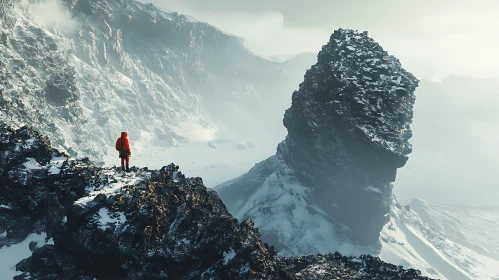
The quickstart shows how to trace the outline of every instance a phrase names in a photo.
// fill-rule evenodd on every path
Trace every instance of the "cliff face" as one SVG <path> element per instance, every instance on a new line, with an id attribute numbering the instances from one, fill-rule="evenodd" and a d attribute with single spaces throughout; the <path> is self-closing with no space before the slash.
<path id="1" fill-rule="evenodd" d="M 299 209 L 316 222 L 316 227 L 320 227 L 322 219 L 326 219 L 339 237 L 358 245 L 372 245 L 378 242 L 381 229 L 388 219 L 392 191 L 397 169 L 405 165 L 412 148 L 408 141 L 411 136 L 412 109 L 415 101 L 414 93 L 419 81 L 402 68 L 399 61 L 388 53 L 364 32 L 340 29 L 334 33 L 319 54 L 317 63 L 306 73 L 304 81 L 293 95 L 292 105 L 284 114 L 284 124 L 288 131 L 288 137 L 278 146 L 277 155 L 256 166 L 248 174 L 219 186 L 217 191 L 237 217 L 255 217 L 259 227 L 266 231 L 272 240 L 285 240 L 285 245 L 277 241 L 275 245 L 291 246 L 297 237 L 305 249 L 313 245 L 311 240 L 321 240 L 325 238 L 335 243 L 337 239 L 330 234 L 320 234 L 320 238 L 305 240 L 301 236 L 306 235 L 305 225 L 296 223 L 296 214 L 293 209 Z M 257 217 L 267 220 L 280 209 L 273 209 L 273 203 L 287 201 L 283 211 L 289 214 L 285 219 L 293 224 L 297 234 L 294 238 L 285 238 L 271 222 L 262 228 Z M 272 180 L 272 174 L 283 179 Z M 277 196 L 276 189 L 283 190 Z M 311 212 L 310 207 L 318 208 Z"/>
<path id="2" fill-rule="evenodd" d="M 63 9 L 67 14 L 62 26 L 51 26 L 39 20 L 40 11 L 25 2 L 16 1 L 16 9 L 10 11 L 9 20 L 0 20 L 0 122 L 21 126 L 26 123 L 49 136 L 55 146 L 68 150 L 72 155 L 91 156 L 98 162 L 121 131 L 133 131 L 132 140 L 136 140 L 144 133 L 168 142 L 199 141 L 182 134 L 188 126 L 190 131 L 215 131 L 226 129 L 243 138 L 280 126 L 278 112 L 262 109 L 266 114 L 255 115 L 250 113 L 257 108 L 286 103 L 298 77 L 288 74 L 288 70 L 303 67 L 297 64 L 280 64 L 255 56 L 244 47 L 240 38 L 227 34 L 207 23 L 199 22 L 173 12 L 165 12 L 153 6 L 134 1 L 63 0 Z"/>
<path id="3" fill-rule="evenodd" d="M 203 185 L 201 178 L 186 178 L 173 163 L 159 170 L 133 169 L 131 173 L 124 173 L 112 168 L 97 168 L 88 160 L 72 160 L 51 148 L 49 140 L 26 126 L 17 131 L 2 125 L 0 130 L 0 231 L 0 251 L 24 240 L 31 233 L 44 233 L 49 241 L 46 245 L 33 243 L 28 244 L 32 253 L 18 263 L 16 267 L 22 274 L 15 279 L 92 279 L 96 278 L 111 279 L 318 279 L 331 278 L 366 279 L 428 279 L 415 270 L 405 270 L 398 266 L 387 264 L 372 256 L 344 257 L 339 254 L 293 258 L 277 257 L 275 249 L 263 242 L 251 219 L 240 223 L 230 215 L 217 194 Z M 0 273 L 5 268 L 0 263 Z"/>

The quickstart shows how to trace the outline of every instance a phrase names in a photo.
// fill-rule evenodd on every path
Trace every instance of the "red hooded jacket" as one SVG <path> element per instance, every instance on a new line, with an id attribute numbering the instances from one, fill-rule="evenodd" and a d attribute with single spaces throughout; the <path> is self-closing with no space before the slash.
<path id="1" fill-rule="evenodd" d="M 116 150 L 121 151 L 130 151 L 130 147 L 129 142 L 127 136 L 128 136 L 127 132 L 122 132 L 121 135 L 121 137 L 117 139 L 116 146 Z"/>

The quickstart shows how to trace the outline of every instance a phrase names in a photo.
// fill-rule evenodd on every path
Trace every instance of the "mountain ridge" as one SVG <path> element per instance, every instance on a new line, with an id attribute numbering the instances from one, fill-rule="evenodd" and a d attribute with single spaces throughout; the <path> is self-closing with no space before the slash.
<path id="1" fill-rule="evenodd" d="M 302 67 L 300 63 L 291 65 L 272 62 L 254 55 L 245 48 L 238 39 L 226 34 L 206 23 L 190 21 L 186 16 L 162 11 L 152 6 L 133 1 L 63 0 L 73 26 L 73 30 L 65 32 L 38 21 L 31 6 L 19 3 L 10 16 L 16 20 L 12 26 L 3 20 L 0 25 L 2 40 L 0 47 L 0 92 L 0 120 L 14 126 L 31 125 L 49 136 L 58 148 L 64 149 L 73 156 L 90 156 L 100 162 L 109 150 L 110 144 L 121 131 L 133 131 L 132 140 L 139 140 L 143 134 L 174 143 L 208 141 L 236 133 L 245 137 L 273 130 L 279 131 L 278 116 L 271 109 L 255 116 L 248 108 L 278 106 L 288 103 L 287 93 L 292 91 L 296 80 L 303 74 L 292 69 Z M 184 126 L 199 133 L 186 134 Z M 238 112 L 234 118 L 225 118 L 226 114 Z M 246 123 L 246 129 L 241 129 L 240 123 Z"/>
<path id="2" fill-rule="evenodd" d="M 142 278 L 169 279 L 322 279 L 326 277 L 346 277 L 353 279 L 428 279 L 415 270 L 404 270 L 398 266 L 387 264 L 372 256 L 344 257 L 340 253 L 296 258 L 276 257 L 275 249 L 262 242 L 251 219 L 240 223 L 231 216 L 216 193 L 204 187 L 201 178 L 186 178 L 173 163 L 157 170 L 133 167 L 131 173 L 120 172 L 117 168 L 97 168 L 87 159 L 74 160 L 51 148 L 49 140 L 28 127 L 14 130 L 6 126 L 0 126 L 0 176 L 4 183 L 0 188 L 0 252 L 8 246 L 17 244 L 33 233 L 46 234 L 47 244 L 29 243 L 32 254 L 17 264 L 16 268 L 24 273 L 14 279 L 50 279 L 133 279 Z M 1 266 L 2 273 L 12 274 L 7 268 Z"/>

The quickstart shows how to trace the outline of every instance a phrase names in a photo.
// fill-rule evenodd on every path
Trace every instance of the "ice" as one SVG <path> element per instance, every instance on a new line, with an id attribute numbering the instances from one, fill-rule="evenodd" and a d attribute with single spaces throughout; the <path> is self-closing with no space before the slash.
<path id="1" fill-rule="evenodd" d="M 9 209 L 11 209 L 11 207 L 7 205 L 3 204 L 0 204 L 0 208 Z"/>

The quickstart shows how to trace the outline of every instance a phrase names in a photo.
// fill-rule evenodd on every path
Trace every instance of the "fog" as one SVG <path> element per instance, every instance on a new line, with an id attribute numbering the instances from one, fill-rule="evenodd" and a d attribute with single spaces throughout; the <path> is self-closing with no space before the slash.
<path id="1" fill-rule="evenodd" d="M 71 12 L 62 4 L 61 0 L 44 0 L 28 6 L 29 10 L 35 21 L 46 28 L 51 29 L 55 28 L 65 33 L 69 33 L 75 31 L 78 26 L 78 24 L 76 20 L 72 18 Z"/>
<path id="2" fill-rule="evenodd" d="M 327 41 L 332 31 L 338 28 L 351 28 L 369 31 L 370 35 L 394 55 L 400 58 L 404 66 L 419 77 L 429 79 L 438 79 L 453 74 L 475 77 L 485 77 L 499 76 L 499 35 L 499 18 L 496 13 L 499 9 L 499 2 L 494 0 L 449 0 L 433 1 L 429 0 L 413 1 L 382 0 L 376 1 L 340 1 L 312 0 L 308 1 L 288 0 L 256 1 L 226 0 L 203 1 L 199 0 L 143 0 L 155 4 L 163 8 L 187 14 L 244 38 L 248 48 L 259 55 L 266 56 L 307 52 L 317 52 Z"/>
<path id="3" fill-rule="evenodd" d="M 499 79 L 475 79 L 456 76 L 452 76 L 439 83 L 423 81 L 417 91 L 417 99 L 415 107 L 415 119 L 412 127 L 414 135 L 411 141 L 414 149 L 405 168 L 399 171 L 395 189 L 398 199 L 404 203 L 408 203 L 410 199 L 415 197 L 441 204 L 451 204 L 481 206 L 499 205 L 499 190 L 497 174 L 499 167 L 498 149 L 499 145 L 499 115 L 496 111 L 499 107 Z"/>

